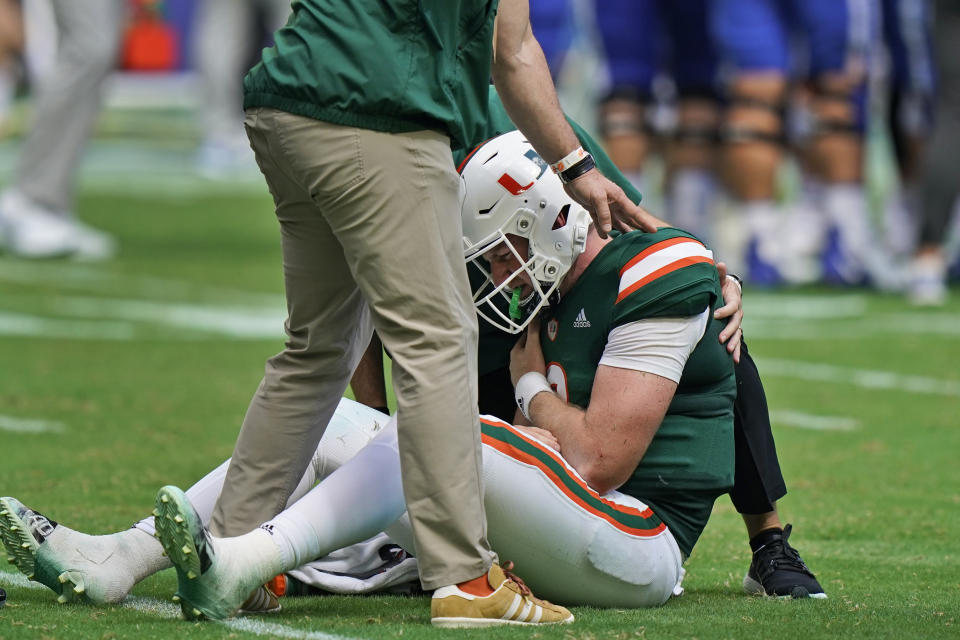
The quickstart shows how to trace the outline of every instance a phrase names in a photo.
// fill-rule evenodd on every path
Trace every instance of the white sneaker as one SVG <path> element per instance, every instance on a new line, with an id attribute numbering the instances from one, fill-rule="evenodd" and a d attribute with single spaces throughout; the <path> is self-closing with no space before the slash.
<path id="1" fill-rule="evenodd" d="M 7 190 L 0 197 L 0 240 L 9 252 L 20 257 L 38 259 L 70 256 L 85 260 L 106 260 L 116 253 L 116 243 L 110 235 L 81 223 L 68 214 L 55 212 L 39 205 L 15 190 Z"/>
<path id="2" fill-rule="evenodd" d="M 942 253 L 931 253 L 915 256 L 910 265 L 907 292 L 908 300 L 913 304 L 919 306 L 940 306 L 945 304 L 948 293 L 946 284 L 947 274 L 947 266 L 945 258 Z"/>

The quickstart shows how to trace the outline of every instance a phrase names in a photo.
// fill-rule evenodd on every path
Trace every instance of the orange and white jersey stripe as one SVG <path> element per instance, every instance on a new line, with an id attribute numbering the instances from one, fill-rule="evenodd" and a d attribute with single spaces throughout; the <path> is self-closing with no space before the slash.
<path id="1" fill-rule="evenodd" d="M 620 272 L 619 292 L 615 302 L 619 302 L 642 287 L 668 274 L 686 266 L 698 263 L 713 263 L 713 253 L 700 242 L 692 238 L 684 237 L 675 237 L 657 243 L 640 252 L 624 265 Z"/>
<path id="2" fill-rule="evenodd" d="M 639 537 L 653 537 L 666 530 L 666 525 L 645 505 L 641 508 L 602 496 L 588 486 L 579 474 L 555 451 L 523 433 L 512 425 L 486 417 L 481 417 L 482 443 L 503 453 L 523 464 L 537 468 L 553 483 L 557 491 L 569 499 L 571 503 L 591 515 L 607 522 L 617 529 L 629 535 Z"/>

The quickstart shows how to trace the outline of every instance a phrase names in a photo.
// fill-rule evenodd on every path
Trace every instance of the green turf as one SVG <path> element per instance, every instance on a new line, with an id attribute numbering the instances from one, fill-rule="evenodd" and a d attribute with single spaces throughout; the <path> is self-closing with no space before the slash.
<path id="1" fill-rule="evenodd" d="M 84 191 L 80 215 L 118 235 L 123 251 L 107 264 L 25 263 L 0 256 L 0 416 L 56 423 L 62 431 L 30 434 L 0 429 L 0 494 L 12 495 L 70 527 L 102 534 L 128 526 L 149 511 L 157 488 L 170 482 L 185 487 L 227 456 L 266 358 L 281 349 L 283 306 L 277 230 L 267 195 L 227 194 L 186 197 L 158 192 L 136 196 Z M 561 630 L 498 630 L 495 636 L 591 639 L 664 638 L 859 638 L 960 638 L 960 558 L 955 547 L 960 528 L 960 431 L 956 428 L 960 407 L 960 294 L 944 309 L 921 313 L 895 297 L 856 292 L 800 291 L 784 296 L 747 291 L 746 303 L 752 352 L 762 365 L 772 410 L 842 419 L 851 430 L 810 430 L 776 419 L 777 442 L 791 493 L 781 504 L 784 520 L 795 523 L 794 541 L 831 596 L 827 601 L 787 602 L 745 597 L 738 586 L 750 558 L 741 522 L 724 497 L 687 566 L 686 595 L 658 609 L 639 611 L 576 609 L 577 624 Z M 352 638 L 441 637 L 487 638 L 490 631 L 442 632 L 428 627 L 428 600 L 397 597 L 293 599 L 256 634 L 242 623 L 193 625 L 176 619 L 168 600 L 176 580 L 168 571 L 139 585 L 125 607 L 57 606 L 50 592 L 18 586 L 11 574 L 0 574 L 10 598 L 0 613 L 0 638 L 170 638 L 295 637 L 295 633 L 325 633 Z M 802 365 L 830 365 L 836 379 L 827 382 L 801 378 Z M 254 324 L 229 335 L 216 326 L 234 311 Z M 794 307 L 850 311 L 844 317 L 796 317 Z M 185 309 L 185 317 L 162 312 L 172 305 Z"/>

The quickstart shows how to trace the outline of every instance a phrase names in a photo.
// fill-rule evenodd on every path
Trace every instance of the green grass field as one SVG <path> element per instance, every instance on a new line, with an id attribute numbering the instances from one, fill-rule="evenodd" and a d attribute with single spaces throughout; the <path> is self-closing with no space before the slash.
<path id="1" fill-rule="evenodd" d="M 27 263 L 0 256 L 0 495 L 12 495 L 63 524 L 91 533 L 108 533 L 128 526 L 150 510 L 156 490 L 165 483 L 187 486 L 229 455 L 245 408 L 259 380 L 265 358 L 281 349 L 283 306 L 277 232 L 268 197 L 258 186 L 141 190 L 124 183 L 123 189 L 86 188 L 80 203 L 84 219 L 117 234 L 123 250 L 116 260 L 98 265 L 66 262 Z M 894 296 L 815 290 L 767 294 L 746 291 L 747 334 L 766 381 L 782 463 L 791 493 L 780 504 L 783 517 L 795 525 L 793 540 L 830 595 L 827 601 L 779 601 L 744 596 L 739 585 L 750 558 L 743 525 L 724 497 L 687 565 L 686 594 L 659 609 L 638 611 L 578 609 L 573 627 L 535 631 L 497 629 L 496 637 L 551 637 L 588 640 L 642 638 L 960 638 L 960 463 L 960 367 L 960 295 L 944 309 L 919 311 Z M 143 582 L 122 606 L 58 605 L 50 592 L 26 583 L 1 562 L 0 585 L 9 593 L 6 607 L 0 610 L 0 640 L 31 638 L 302 638 L 490 637 L 490 631 L 442 632 L 428 626 L 428 599 L 395 597 L 289 599 L 279 615 L 221 623 L 187 624 L 170 601 L 176 578 L 171 570 Z"/>

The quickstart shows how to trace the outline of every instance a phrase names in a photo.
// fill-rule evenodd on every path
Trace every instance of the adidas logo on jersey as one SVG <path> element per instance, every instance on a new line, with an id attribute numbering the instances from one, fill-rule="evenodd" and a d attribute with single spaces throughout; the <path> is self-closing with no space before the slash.
<path id="1" fill-rule="evenodd" d="M 591 323 L 586 317 L 585 312 L 582 307 L 573 323 L 573 328 L 587 328 L 591 327 Z"/>

